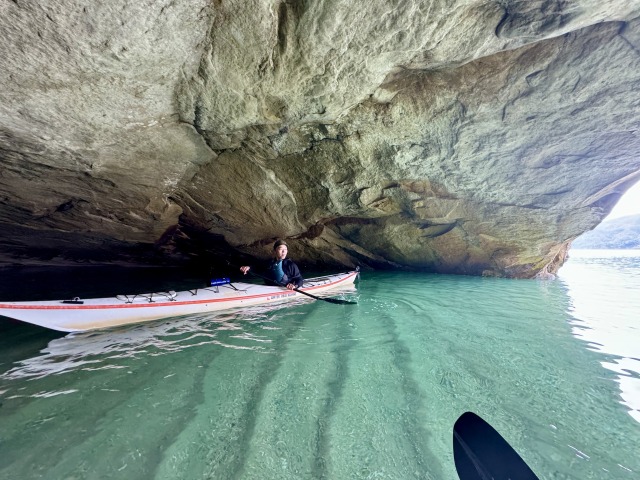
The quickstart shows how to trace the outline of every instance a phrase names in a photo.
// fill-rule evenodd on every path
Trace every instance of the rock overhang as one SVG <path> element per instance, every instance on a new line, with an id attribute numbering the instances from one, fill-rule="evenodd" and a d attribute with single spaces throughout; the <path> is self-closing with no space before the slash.
<path id="1" fill-rule="evenodd" d="M 1 249 L 4 262 L 61 261 L 181 262 L 214 258 L 219 250 L 263 257 L 276 237 L 293 239 L 291 252 L 301 263 L 423 269 L 436 272 L 525 277 L 553 273 L 562 263 L 571 240 L 599 223 L 624 191 L 640 178 L 638 157 L 639 11 L 630 4 L 582 1 L 564 5 L 541 2 L 465 2 L 460 4 L 415 2 L 410 9 L 368 4 L 368 11 L 348 1 L 311 4 L 254 1 L 243 4 L 177 2 L 156 4 L 124 1 L 84 8 L 66 1 L 53 8 L 22 1 L 5 7 L 2 41 L 7 52 L 0 96 L 0 196 Z"/>

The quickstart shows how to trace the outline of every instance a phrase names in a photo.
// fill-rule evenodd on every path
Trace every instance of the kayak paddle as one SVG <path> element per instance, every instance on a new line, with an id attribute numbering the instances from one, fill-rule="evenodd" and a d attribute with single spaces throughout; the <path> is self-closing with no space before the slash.
<path id="1" fill-rule="evenodd" d="M 466 412 L 459 417 L 454 426 L 453 433 L 453 445 L 455 466 L 460 480 L 540 480 L 518 454 L 494 428 L 477 415 L 471 412 Z"/>
<path id="2" fill-rule="evenodd" d="M 346 305 L 347 304 L 355 305 L 358 302 L 354 302 L 340 299 L 325 297 L 319 297 L 298 289 L 297 287 L 292 290 L 317 300 L 325 301 L 329 303 Z M 273 282 L 282 287 L 286 288 L 286 285 L 276 282 L 272 279 L 262 275 L 254 272 L 250 268 L 249 273 L 250 273 L 269 282 Z M 240 268 L 239 266 L 232 264 L 229 261 L 228 264 L 234 267 Z"/>

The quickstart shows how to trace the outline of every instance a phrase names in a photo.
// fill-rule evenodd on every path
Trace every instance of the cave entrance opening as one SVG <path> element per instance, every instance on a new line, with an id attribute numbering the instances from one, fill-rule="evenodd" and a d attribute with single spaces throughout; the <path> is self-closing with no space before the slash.
<path id="1" fill-rule="evenodd" d="M 594 229 L 583 234 L 572 243 L 571 250 L 589 249 L 600 250 L 625 250 L 640 249 L 640 181 L 633 186 L 621 197 L 607 217 Z"/>
<path id="2" fill-rule="evenodd" d="M 610 213 L 603 221 L 606 221 L 618 218 L 636 215 L 640 215 L 640 182 L 638 182 L 627 191 L 620 199 Z"/>

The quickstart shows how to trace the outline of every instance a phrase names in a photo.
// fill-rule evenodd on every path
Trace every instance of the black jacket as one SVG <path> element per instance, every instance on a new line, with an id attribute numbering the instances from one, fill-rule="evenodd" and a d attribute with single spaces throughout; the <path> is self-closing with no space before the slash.
<path id="1" fill-rule="evenodd" d="M 283 261 L 282 266 L 285 277 L 280 284 L 285 285 L 291 283 L 295 284 L 297 288 L 302 287 L 303 283 L 303 278 L 296 264 L 290 258 L 285 258 Z M 273 271 L 272 270 L 272 266 L 277 262 L 274 260 L 272 260 L 269 266 L 269 272 Z M 274 281 L 272 283 L 277 285 Z"/>

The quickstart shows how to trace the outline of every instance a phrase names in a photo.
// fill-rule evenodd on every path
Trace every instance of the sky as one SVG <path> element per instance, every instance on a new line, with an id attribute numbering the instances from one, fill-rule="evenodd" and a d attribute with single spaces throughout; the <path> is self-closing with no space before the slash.
<path id="1" fill-rule="evenodd" d="M 609 220 L 629 215 L 640 214 L 640 182 L 639 182 L 627 191 L 616 205 L 610 214 L 605 219 Z"/>

